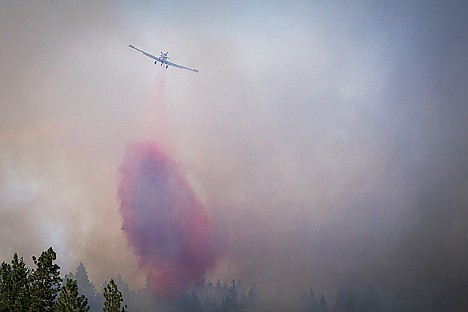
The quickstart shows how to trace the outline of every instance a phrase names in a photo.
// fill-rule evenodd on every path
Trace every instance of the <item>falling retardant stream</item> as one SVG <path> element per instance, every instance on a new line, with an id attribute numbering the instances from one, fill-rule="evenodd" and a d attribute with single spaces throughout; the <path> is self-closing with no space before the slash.
<path id="1" fill-rule="evenodd" d="M 205 273 L 216 262 L 216 253 L 211 243 L 209 220 L 202 204 L 195 194 L 187 180 L 178 167 L 161 146 L 153 142 L 146 141 L 127 145 L 122 164 L 120 168 L 120 180 L 118 192 L 121 203 L 120 211 L 123 218 L 122 228 L 126 235 L 129 244 L 140 259 L 140 266 L 149 270 L 152 292 L 157 296 L 170 299 L 178 295 L 195 280 Z"/>

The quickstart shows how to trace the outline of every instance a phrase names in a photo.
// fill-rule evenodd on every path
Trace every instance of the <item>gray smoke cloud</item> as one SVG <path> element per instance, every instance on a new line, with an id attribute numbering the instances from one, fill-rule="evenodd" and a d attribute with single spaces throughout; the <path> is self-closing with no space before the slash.
<path id="1" fill-rule="evenodd" d="M 446 278 L 454 282 L 466 280 L 467 242 L 468 162 L 467 50 L 467 7 L 464 3 L 416 1 L 387 4 L 365 0 L 349 4 L 334 2 L 311 3 L 298 1 L 286 6 L 280 3 L 201 4 L 190 1 L 178 6 L 166 1 L 157 5 L 141 1 L 136 3 L 27 3 L 5 2 L 0 5 L 0 104 L 0 259 L 8 259 L 15 250 L 27 258 L 53 245 L 66 272 L 83 260 L 96 284 L 119 272 L 135 287 L 141 286 L 145 273 L 138 270 L 137 261 L 122 235 L 117 194 L 118 169 L 127 143 L 150 139 L 168 147 L 208 210 L 225 254 L 217 269 L 208 273 L 208 278 L 236 278 L 265 287 L 300 285 L 332 293 L 337 285 L 350 279 L 367 280 L 387 276 L 407 280 L 419 274 L 428 278 Z M 152 61 L 126 47 L 131 43 L 150 52 L 169 51 L 173 61 L 200 69 L 199 74 L 152 66 Z"/>

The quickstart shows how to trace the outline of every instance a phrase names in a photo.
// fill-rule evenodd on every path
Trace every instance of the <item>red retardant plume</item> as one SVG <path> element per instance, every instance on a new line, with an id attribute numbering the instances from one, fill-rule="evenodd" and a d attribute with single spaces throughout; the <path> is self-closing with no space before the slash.
<path id="1" fill-rule="evenodd" d="M 152 290 L 155 295 L 170 299 L 178 295 L 204 274 L 215 262 L 215 253 L 209 237 L 209 221 L 201 203 L 196 197 L 191 187 L 184 176 L 180 174 L 176 165 L 159 146 L 151 142 L 142 142 L 128 145 L 121 168 L 121 178 L 118 191 L 121 202 L 120 212 L 123 218 L 122 228 L 125 232 L 129 243 L 139 257 L 141 266 L 149 269 Z"/>

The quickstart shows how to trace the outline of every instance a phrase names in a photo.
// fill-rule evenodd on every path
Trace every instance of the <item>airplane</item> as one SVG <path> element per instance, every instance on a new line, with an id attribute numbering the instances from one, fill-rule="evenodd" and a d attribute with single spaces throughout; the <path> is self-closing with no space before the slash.
<path id="1" fill-rule="evenodd" d="M 150 54 L 132 45 L 129 45 L 129 47 L 141 52 L 146 56 L 151 58 L 155 60 L 154 64 L 157 64 L 159 61 L 161 64 L 161 66 L 165 65 L 166 69 L 170 66 L 176 67 L 176 68 L 189 70 L 198 73 L 198 69 L 194 69 L 173 63 L 168 61 L 169 57 L 168 56 L 168 52 L 163 53 L 162 51 L 160 57 L 158 57 Z"/>

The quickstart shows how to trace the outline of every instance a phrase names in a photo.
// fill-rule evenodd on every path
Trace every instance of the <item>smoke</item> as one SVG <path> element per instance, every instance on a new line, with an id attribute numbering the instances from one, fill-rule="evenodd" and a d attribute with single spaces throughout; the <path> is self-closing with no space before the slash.
<path id="1" fill-rule="evenodd" d="M 194 280 L 200 277 L 215 263 L 216 259 L 215 251 L 210 240 L 209 221 L 202 204 L 197 198 L 188 182 L 179 171 L 176 165 L 159 145 L 151 142 L 142 142 L 128 145 L 121 169 L 121 178 L 118 191 L 121 202 L 120 210 L 123 217 L 123 224 L 122 228 L 125 232 L 129 243 L 139 257 L 141 266 L 149 268 L 152 289 L 155 294 L 167 297 L 175 296 Z"/>
<path id="2" fill-rule="evenodd" d="M 27 258 L 53 245 L 64 273 L 83 262 L 96 286 L 120 273 L 133 289 L 144 287 L 146 271 L 162 273 L 162 251 L 151 259 L 150 252 L 130 239 L 137 227 L 126 218 L 126 231 L 120 231 L 122 223 L 116 191 L 119 181 L 116 177 L 126 144 L 143 140 L 157 141 L 163 167 L 190 190 L 176 163 L 196 181 L 196 195 L 201 193 L 216 241 L 223 235 L 223 258 L 212 271 L 209 265 L 207 279 L 240 279 L 245 286 L 255 282 L 259 289 L 300 285 L 333 296 L 337 285 L 356 275 L 367 281 L 383 275 L 405 281 L 420 276 L 464 282 L 468 279 L 468 109 L 468 31 L 468 4 L 460 2 L 418 1 L 374 2 L 307 1 L 221 4 L 188 1 L 174 6 L 174 2 L 62 2 L 0 1 L 0 207 L 0 261 L 9 260 L 14 251 Z M 155 67 L 149 59 L 127 48 L 131 42 L 154 54 L 167 49 L 175 62 L 201 69 L 199 74 Z M 135 146 L 128 147 L 125 164 L 139 164 Z M 122 179 L 137 181 L 136 171 L 134 177 L 122 174 Z M 135 253 L 128 252 L 126 234 Z M 210 247 L 208 231 L 205 247 Z M 125 213 L 132 216 L 134 208 Z"/>

